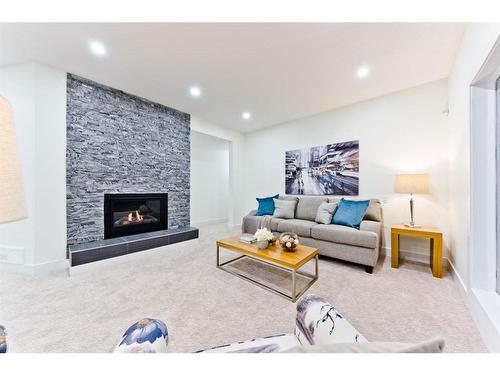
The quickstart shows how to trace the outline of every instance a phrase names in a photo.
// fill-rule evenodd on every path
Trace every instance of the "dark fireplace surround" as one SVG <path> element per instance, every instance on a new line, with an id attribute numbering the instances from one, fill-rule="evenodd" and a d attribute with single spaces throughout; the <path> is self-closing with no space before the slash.
<path id="1" fill-rule="evenodd" d="M 104 239 L 81 244 L 69 245 L 69 257 L 71 266 L 76 266 L 96 261 L 133 253 L 197 238 L 199 234 L 198 229 L 192 227 L 174 228 L 168 228 L 168 193 L 104 193 Z"/>
<path id="2" fill-rule="evenodd" d="M 104 238 L 107 239 L 168 229 L 168 193 L 118 193 L 116 194 L 104 194 Z"/>

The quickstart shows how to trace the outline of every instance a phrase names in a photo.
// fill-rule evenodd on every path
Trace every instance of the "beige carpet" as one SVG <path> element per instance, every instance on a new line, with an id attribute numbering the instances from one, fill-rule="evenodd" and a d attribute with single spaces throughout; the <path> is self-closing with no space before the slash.
<path id="1" fill-rule="evenodd" d="M 159 318 L 167 324 L 170 334 L 169 351 L 188 352 L 216 345 L 280 333 L 293 331 L 295 315 L 295 304 L 232 275 L 215 268 L 215 239 L 232 234 L 222 224 L 202 228 L 200 239 L 75 268 L 70 278 L 64 273 L 36 279 L 4 273 L 0 276 L 0 324 L 6 325 L 11 352 L 108 352 L 114 347 L 127 327 L 137 320 L 146 317 Z M 446 272 L 443 279 L 432 278 L 428 267 L 404 262 L 399 269 L 391 269 L 387 262 L 380 262 L 372 275 L 366 274 L 363 267 L 324 258 L 320 259 L 320 279 L 308 292 L 325 296 L 369 341 L 399 341 L 414 342 L 440 335 L 446 339 L 446 352 L 477 352 L 486 351 L 474 323 L 450 275 Z M 258 271 L 265 279 L 267 270 L 248 262 L 234 265 L 250 272 Z M 290 282 L 286 276 L 272 274 L 277 285 Z"/>

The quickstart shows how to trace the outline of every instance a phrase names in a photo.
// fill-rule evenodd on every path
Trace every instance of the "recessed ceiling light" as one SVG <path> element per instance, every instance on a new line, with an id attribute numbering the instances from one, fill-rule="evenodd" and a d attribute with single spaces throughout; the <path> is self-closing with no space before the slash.
<path id="1" fill-rule="evenodd" d="M 89 46 L 92 53 L 97 56 L 102 56 L 106 55 L 107 50 L 104 44 L 98 41 L 91 41 Z"/>
<path id="2" fill-rule="evenodd" d="M 245 120 L 249 120 L 251 117 L 251 116 L 250 112 L 243 112 L 242 114 L 242 118 Z"/>
<path id="3" fill-rule="evenodd" d="M 195 97 L 200 97 L 202 93 L 201 90 L 201 88 L 197 86 L 193 86 L 189 88 L 189 92 L 190 96 Z"/>
<path id="4" fill-rule="evenodd" d="M 361 79 L 364 78 L 368 77 L 370 73 L 370 69 L 368 66 L 364 65 L 359 67 L 356 72 L 357 77 Z"/>

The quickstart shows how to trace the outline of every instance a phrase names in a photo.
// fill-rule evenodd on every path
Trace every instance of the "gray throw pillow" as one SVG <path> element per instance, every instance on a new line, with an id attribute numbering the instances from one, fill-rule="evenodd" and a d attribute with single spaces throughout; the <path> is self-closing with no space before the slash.
<path id="1" fill-rule="evenodd" d="M 380 200 L 376 199 L 370 199 L 370 202 L 368 207 L 365 213 L 363 221 L 364 220 L 368 220 L 380 222 L 382 220 L 381 213 L 382 213 Z"/>
<path id="2" fill-rule="evenodd" d="M 332 220 L 332 217 L 336 209 L 338 204 L 336 203 L 332 203 L 322 202 L 318 208 L 316 216 L 315 221 L 320 224 L 331 224 Z"/>
<path id="3" fill-rule="evenodd" d="M 287 219 L 294 219 L 295 207 L 298 201 L 294 200 L 288 200 L 274 199 L 275 210 L 273 216 L 273 217 Z"/>

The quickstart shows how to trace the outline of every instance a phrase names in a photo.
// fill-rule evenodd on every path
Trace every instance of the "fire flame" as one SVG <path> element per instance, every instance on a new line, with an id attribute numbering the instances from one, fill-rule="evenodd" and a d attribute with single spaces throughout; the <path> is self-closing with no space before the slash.
<path id="1" fill-rule="evenodd" d="M 135 214 L 131 212 L 129 212 L 127 219 L 130 222 L 142 222 L 143 220 L 143 216 L 139 214 L 139 213 L 136 209 Z"/>
<path id="2" fill-rule="evenodd" d="M 141 221 L 143 220 L 143 216 L 139 214 L 137 210 L 135 212 L 137 221 Z"/>

